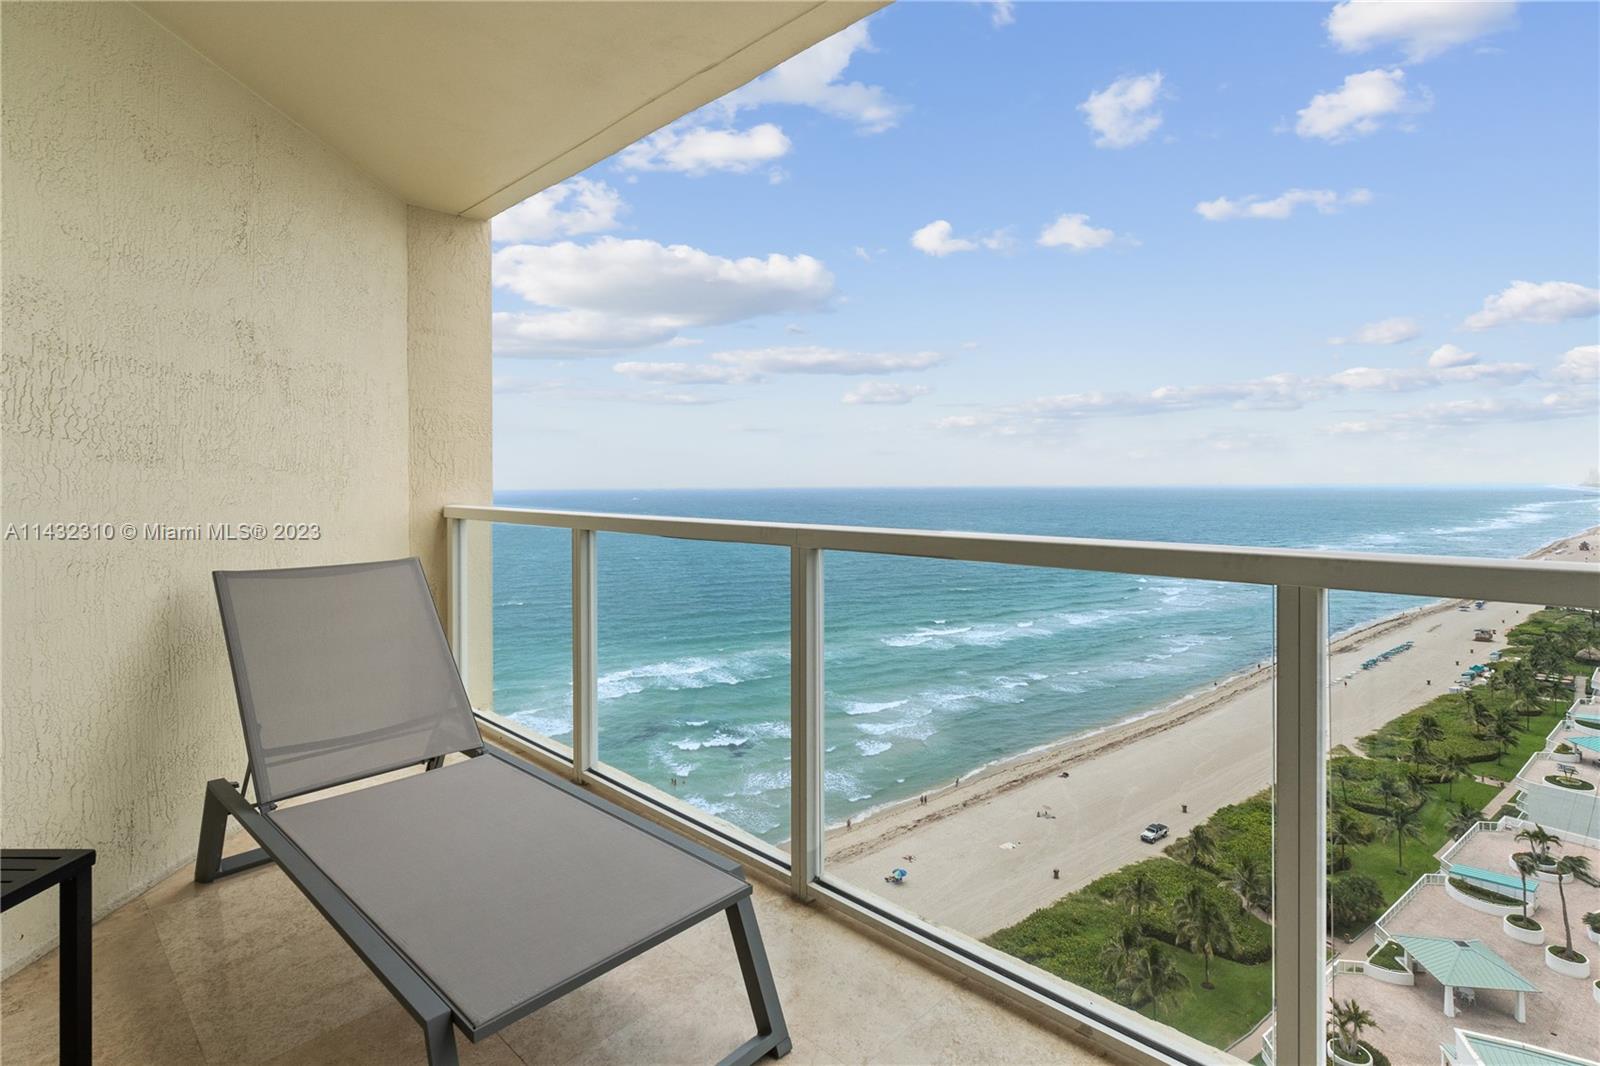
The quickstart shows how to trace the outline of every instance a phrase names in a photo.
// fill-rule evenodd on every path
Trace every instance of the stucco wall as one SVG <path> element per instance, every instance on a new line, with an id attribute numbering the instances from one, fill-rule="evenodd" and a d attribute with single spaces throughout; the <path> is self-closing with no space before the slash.
<path id="1" fill-rule="evenodd" d="M 488 222 L 457 217 L 413 206 L 408 209 L 408 357 L 410 400 L 411 551 L 422 559 L 442 618 L 449 617 L 445 600 L 447 557 L 445 526 L 440 511 L 448 503 L 491 503 L 491 420 L 492 364 L 486 354 L 491 348 L 490 238 Z M 475 705 L 487 710 L 492 702 L 492 659 L 489 537 L 485 528 L 468 528 L 468 630 L 484 637 L 467 642 L 463 673 Z"/>
<path id="2" fill-rule="evenodd" d="M 98 847 L 96 902 L 100 913 L 193 857 L 203 781 L 243 771 L 243 750 L 209 577 L 211 569 L 298 565 L 436 551 L 424 527 L 427 507 L 446 492 L 488 494 L 488 317 L 484 306 L 481 345 L 469 327 L 424 353 L 407 350 L 410 238 L 406 206 L 128 4 L 4 4 L 3 9 L 3 220 L 3 523 L 112 522 L 113 539 L 64 542 L 13 538 L 3 542 L 0 785 L 6 844 Z M 420 227 L 431 300 L 489 299 L 486 246 L 475 279 L 470 264 L 486 224 Z M 127 540 L 121 525 L 218 523 L 315 523 L 317 540 L 249 542 L 152 540 L 141 527 Z M 4 966 L 9 970 L 54 939 L 53 901 L 37 900 L 4 916 Z M 477 384 L 445 387 L 449 358 L 482 363 L 481 417 L 468 418 Z M 407 390 L 413 353 L 431 380 L 418 404 Z M 428 329 L 444 338 L 451 312 L 441 304 Z M 482 449 L 469 461 L 451 454 L 454 447 Z M 448 418 L 431 405 L 448 396 Z M 414 459 L 420 496 L 412 502 Z"/>

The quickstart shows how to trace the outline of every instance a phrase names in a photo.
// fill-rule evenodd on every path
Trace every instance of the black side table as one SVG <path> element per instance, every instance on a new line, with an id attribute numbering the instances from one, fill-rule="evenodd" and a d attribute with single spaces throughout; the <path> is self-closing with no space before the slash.
<path id="1" fill-rule="evenodd" d="M 0 913 L 54 886 L 59 885 L 60 958 L 59 969 L 59 1023 L 60 1061 L 63 1066 L 89 1066 L 91 1061 L 92 895 L 92 868 L 97 855 L 93 849 L 22 849 L 0 848 Z"/>

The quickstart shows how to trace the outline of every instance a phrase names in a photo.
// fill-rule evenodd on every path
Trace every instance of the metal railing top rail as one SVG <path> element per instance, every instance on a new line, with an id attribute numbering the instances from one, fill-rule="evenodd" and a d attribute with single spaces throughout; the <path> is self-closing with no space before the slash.
<path id="1" fill-rule="evenodd" d="M 1600 569 L 1585 563 L 1333 552 L 1276 548 L 1089 539 L 1031 535 L 882 528 L 526 509 L 484 505 L 449 505 L 442 510 L 446 518 L 698 540 L 993 563 L 1264 585 L 1285 585 L 1454 599 L 1480 599 L 1600 610 Z"/>

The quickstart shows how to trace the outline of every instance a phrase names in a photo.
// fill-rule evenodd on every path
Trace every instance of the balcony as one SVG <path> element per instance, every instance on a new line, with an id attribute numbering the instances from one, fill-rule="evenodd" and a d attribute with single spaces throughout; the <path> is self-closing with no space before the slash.
<path id="1" fill-rule="evenodd" d="M 96 1061 L 184 1066 L 206 1064 L 396 1063 L 413 1061 L 419 1052 L 413 1022 L 280 871 L 265 867 L 210 886 L 197 886 L 185 868 L 96 925 Z M 1113 1061 L 995 1001 L 961 980 L 916 963 L 827 914 L 794 903 L 782 892 L 758 884 L 756 903 L 791 1026 L 798 1035 L 787 1063 L 1092 1063 Z M 479 1045 L 462 1044 L 462 1061 L 469 1064 L 682 1063 L 712 1061 L 744 1037 L 748 1022 L 740 977 L 724 923 L 703 924 Z M 0 985 L 3 1061 L 44 1065 L 55 1060 L 55 960 L 52 954 Z M 248 838 L 235 833 L 229 851 L 249 846 Z"/>
<path id="2" fill-rule="evenodd" d="M 1593 571 L 1565 563 L 1389 557 L 473 507 L 450 507 L 453 641 L 487 726 L 590 787 L 734 855 L 816 907 L 844 915 L 1011 1002 L 1037 1006 L 1161 1062 L 1272 1055 L 1291 1039 L 1321 1044 L 1322 1011 L 1334 979 L 1323 971 L 1328 750 L 1351 751 L 1401 713 L 1469 687 L 1491 701 L 1489 678 L 1461 669 L 1464 651 L 1506 668 L 1522 654 L 1518 626 L 1555 604 L 1594 609 Z M 829 660 L 829 633 L 851 634 L 855 574 L 899 559 L 936 614 L 952 567 L 963 582 L 1054 581 L 1117 573 L 1220 589 L 1248 618 L 1238 636 L 1257 639 L 1265 658 L 1196 700 L 1191 713 L 1167 708 L 1161 729 L 1122 724 L 1104 744 L 1046 744 L 953 781 L 892 786 L 867 799 L 838 783 L 846 745 L 883 709 L 853 691 L 864 670 L 855 651 Z M 1094 966 L 1058 961 L 1072 939 L 1048 932 L 1055 913 L 1089 921 L 1076 899 L 1112 891 L 1135 867 L 1180 874 L 1161 851 L 1177 840 L 1177 858 L 1198 825 L 1215 826 L 1219 807 L 1265 803 L 1273 845 L 1257 856 L 1271 882 L 1270 905 L 1233 919 L 1237 943 L 1216 960 L 1218 984 L 1202 991 L 1198 955 L 1185 1006 L 1086 988 Z M 742 590 L 734 626 L 760 642 L 788 636 L 788 655 L 744 685 L 706 676 L 717 647 L 693 645 L 710 612 L 696 590 L 683 585 L 685 545 L 696 541 L 718 565 L 717 581 Z M 603 622 L 608 605 L 672 634 L 692 717 L 627 718 L 626 701 L 664 668 L 604 669 Z M 543 651 L 542 671 L 566 671 L 550 657 L 570 653 L 571 697 L 566 713 L 500 714 L 490 707 L 528 695 L 494 668 L 562 637 L 571 645 Z M 708 792 L 690 767 L 628 745 L 643 730 L 688 753 L 724 747 L 747 761 L 756 794 Z M 1570 708 L 1571 693 L 1534 696 L 1514 742 L 1541 766 L 1561 730 L 1535 725 Z M 957 702 L 980 743 L 984 725 L 1015 730 L 1017 712 L 1051 717 L 1049 702 Z M 1385 618 L 1329 641 L 1328 593 L 1362 592 Z M 1522 777 L 1509 750 L 1482 772 L 1511 780 L 1501 801 L 1485 782 L 1460 787 L 1489 813 L 1518 795 Z M 1442 816 L 1456 785 L 1413 784 L 1425 820 Z M 1169 841 L 1136 842 L 1153 808 L 1168 818 Z M 1231 867 L 1216 858 L 1190 865 L 1206 883 L 1224 881 Z M 876 662 L 925 640 L 886 641 L 867 656 Z M 1418 875 L 1396 877 L 1391 860 L 1383 891 L 1391 901 Z M 1299 1033 L 1286 1033 L 1284 1003 L 1302 996 Z M 1450 1039 L 1443 1017 L 1419 1040 L 1433 1049 Z M 761 722 L 729 718 L 733 689 Z M 1508 630 L 1486 642 L 1475 636 L 1489 613 Z M 1583 987 L 1550 1014 L 1571 1024 Z M 1358 862 L 1364 870 L 1391 845 L 1378 838 Z M 1581 840 L 1588 807 L 1562 828 Z M 1137 780 L 1142 766 L 1161 782 L 1156 793 Z M 1166 816 L 1172 794 L 1190 801 Z M 979 641 L 974 656 L 1006 641 Z M 760 771 L 776 758 L 788 773 Z"/>
<path id="3" fill-rule="evenodd" d="M 4 4 L 4 399 L 4 844 L 94 847 L 97 1055 L 115 1063 L 418 1062 L 415 1026 L 281 873 L 262 868 L 210 886 L 191 881 L 204 782 L 240 772 L 242 749 L 210 572 L 420 557 L 487 737 L 736 860 L 753 879 L 795 1045 L 791 1062 L 961 1062 L 1320 1062 L 1327 993 L 1373 999 L 1362 966 L 1371 917 L 1433 901 L 1434 856 L 1461 811 L 1504 830 L 1530 820 L 1558 828 L 1575 850 L 1600 834 L 1592 799 L 1520 768 L 1564 765 L 1558 738 L 1600 738 L 1597 705 L 1543 676 L 1524 699 L 1483 678 L 1519 655 L 1506 633 L 1550 611 L 1562 623 L 1600 611 L 1595 570 L 1571 562 L 1428 558 L 491 508 L 492 472 L 491 216 L 565 180 L 857 22 L 880 0 L 752 4 Z M 481 1045 L 464 1047 L 469 1061 L 699 1062 L 732 1043 L 738 982 L 718 926 L 667 944 Z M 1230 648 L 1216 674 L 1187 666 L 1188 693 L 1153 680 L 1189 650 L 1114 633 L 1096 649 L 1103 676 L 1030 677 L 1025 655 L 1046 627 L 962 602 L 969 579 L 1004 597 L 1047 586 L 1071 628 L 1094 582 L 1149 583 L 1158 619 L 1201 591 L 1231 611 L 1192 617 Z M 56 917 L 42 896 L 5 913 L 2 1054 L 7 1063 L 54 1060 Z M 667 720 L 622 714 L 619 693 L 661 677 L 606 669 L 624 602 L 680 648 L 697 694 Z M 761 636 L 754 690 L 723 683 L 706 664 L 704 589 L 734 590 L 729 622 Z M 539 535 L 529 602 L 555 609 L 531 628 L 506 625 L 511 538 Z M 873 689 L 880 662 L 917 653 L 924 706 L 901 709 Z M 690 744 L 752 771 L 747 795 L 670 761 Z M 1335 979 L 1326 972 L 1329 870 L 1377 875 L 1354 911 L 1334 892 Z M 1561 1037 L 1596 1018 L 1575 982 L 1534 1013 Z M 868 577 L 908 609 L 905 632 L 866 633 Z M 1457 696 L 1441 742 L 1421 737 L 1413 708 L 1447 692 Z M 520 660 L 549 699 L 528 715 L 501 672 Z M 1350 633 L 1332 605 L 1348 595 L 1390 599 Z M 1334 792 L 1369 811 L 1348 834 L 1327 814 Z M 659 565 L 664 549 L 713 547 L 698 570 Z M 931 744 L 915 717 L 935 702 L 955 726 Z M 722 734 L 694 706 L 714 705 L 749 728 Z M 1462 748 L 1470 771 L 1458 775 L 1428 745 Z M 1444 1018 L 1408 1048 L 1450 1044 Z M 1374 735 L 1384 752 L 1376 772 L 1354 750 Z M 949 602 L 975 617 L 966 630 L 943 622 Z M 1220 909 L 1230 936 L 1196 934 Z M 877 760 L 878 781 L 841 773 Z M 1136 891 L 1131 865 L 1162 875 Z M 1131 926 L 1130 951 L 1104 953 Z"/>

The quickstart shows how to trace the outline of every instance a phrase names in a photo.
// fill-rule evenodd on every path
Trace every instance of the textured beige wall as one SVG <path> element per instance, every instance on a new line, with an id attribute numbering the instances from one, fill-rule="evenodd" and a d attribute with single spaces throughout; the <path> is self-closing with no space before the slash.
<path id="1" fill-rule="evenodd" d="M 3 4 L 2 168 L 3 523 L 108 522 L 119 528 L 114 540 L 3 542 L 0 683 L 0 834 L 8 845 L 96 846 L 96 903 L 100 912 L 193 857 L 203 781 L 243 770 L 243 749 L 209 578 L 211 569 L 309 564 L 433 551 L 426 512 L 445 493 L 487 498 L 488 455 L 488 283 L 484 223 L 409 225 L 407 207 L 128 4 Z M 321 527 L 318 541 L 164 542 L 120 535 L 121 523 L 307 522 Z M 53 901 L 40 899 L 5 915 L 3 963 L 8 970 L 54 939 Z M 409 257 L 427 273 L 419 292 L 437 309 L 423 323 L 435 342 L 408 350 Z M 450 359 L 481 363 L 482 385 L 447 381 Z M 429 380 L 413 405 L 407 376 L 414 364 Z M 465 305 L 483 324 L 455 329 L 448 319 Z M 413 461 L 419 467 L 417 507 L 411 503 Z"/>
<path id="2" fill-rule="evenodd" d="M 448 618 L 444 597 L 447 569 L 446 525 L 439 511 L 448 503 L 491 503 L 491 312 L 489 222 L 448 215 L 413 206 L 408 209 L 409 286 L 407 311 L 410 420 L 411 552 L 421 557 L 442 618 Z M 468 528 L 468 630 L 481 638 L 468 641 L 464 672 L 474 704 L 485 710 L 492 704 L 492 659 L 489 537 L 485 526 Z"/>

